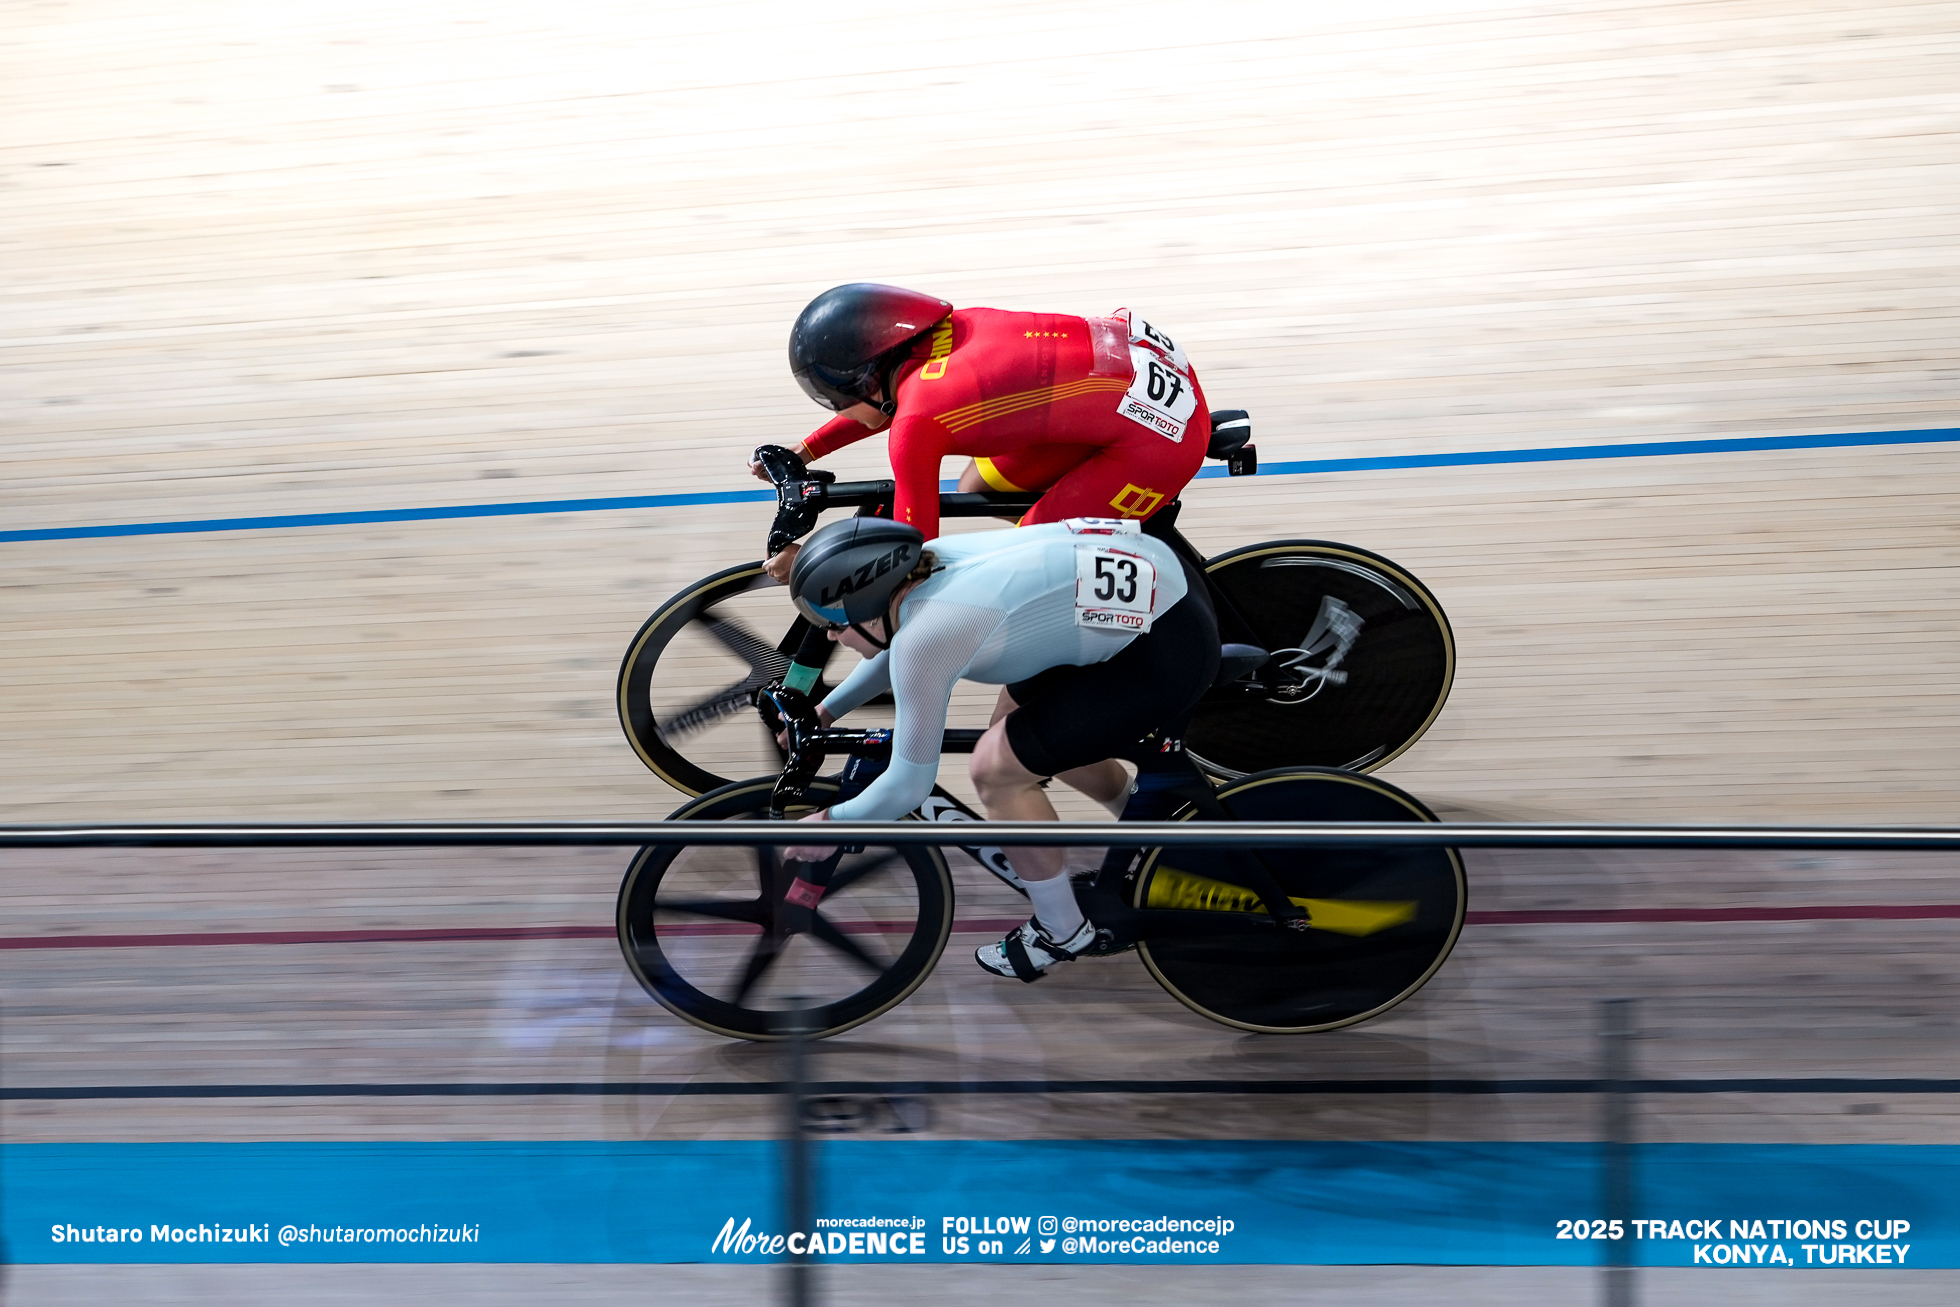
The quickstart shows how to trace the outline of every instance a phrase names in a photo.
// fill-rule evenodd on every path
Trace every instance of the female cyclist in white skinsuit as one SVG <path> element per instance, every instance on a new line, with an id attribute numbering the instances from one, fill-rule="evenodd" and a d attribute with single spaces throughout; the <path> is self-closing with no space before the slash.
<path id="1" fill-rule="evenodd" d="M 897 703 L 891 767 L 862 793 L 806 820 L 892 820 L 925 801 L 936 779 L 949 698 L 960 678 L 1006 686 L 1005 713 L 992 724 L 974 751 L 970 773 L 991 820 L 1057 820 L 1040 784 L 1055 775 L 1116 809 L 1129 787 L 1114 757 L 1155 731 L 1175 749 L 1195 703 L 1216 674 L 1220 645 L 1204 583 L 1168 545 L 1139 533 L 1137 522 L 1091 519 L 938 538 L 927 552 L 917 529 L 882 519 L 858 517 L 815 532 L 797 558 L 789 586 L 801 612 L 867 658 L 819 707 L 825 725 L 888 688 Z M 1008 857 L 1035 906 L 1035 919 L 976 954 L 983 969 L 1028 980 L 1087 949 L 1096 938 L 1063 874 L 1060 849 L 1018 848 Z M 819 862 L 831 850 L 812 845 L 786 851 L 794 859 Z"/>

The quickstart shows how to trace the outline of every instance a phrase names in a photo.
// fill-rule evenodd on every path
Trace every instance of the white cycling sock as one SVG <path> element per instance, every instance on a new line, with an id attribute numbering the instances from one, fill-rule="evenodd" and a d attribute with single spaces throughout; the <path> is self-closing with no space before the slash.
<path id="1" fill-rule="evenodd" d="M 1025 882 L 1038 921 L 1054 940 L 1063 941 L 1069 939 L 1082 925 L 1085 919 L 1075 898 L 1068 876 L 1063 874 L 1048 880 Z"/>

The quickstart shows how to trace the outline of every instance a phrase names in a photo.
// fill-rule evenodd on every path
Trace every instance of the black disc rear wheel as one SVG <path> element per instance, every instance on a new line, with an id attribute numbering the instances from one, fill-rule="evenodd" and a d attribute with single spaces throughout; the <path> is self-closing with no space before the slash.
<path id="1" fill-rule="evenodd" d="M 1446 616 L 1434 597 L 1417 579 L 1385 558 L 1350 546 L 1308 540 L 1272 541 L 1227 552 L 1207 561 L 1206 571 L 1223 599 L 1218 617 L 1224 639 L 1252 643 L 1273 653 L 1267 664 L 1236 684 L 1214 689 L 1199 706 L 1186 736 L 1187 749 L 1207 772 L 1227 780 L 1278 767 L 1319 766 L 1371 772 L 1403 752 L 1433 724 L 1448 695 L 1454 672 L 1454 642 Z"/>
<path id="2" fill-rule="evenodd" d="M 753 1040 L 781 1038 L 783 1014 L 793 1008 L 815 1010 L 804 1021 L 818 1035 L 832 1035 L 871 1020 L 900 1003 L 922 983 L 941 954 L 951 930 L 954 892 L 939 849 L 919 846 L 870 846 L 841 860 L 807 930 L 789 931 L 782 897 L 790 878 L 775 847 L 657 845 L 639 849 L 621 885 L 617 909 L 618 938 L 629 968 L 649 994 L 682 1019 L 718 1034 Z M 766 820 L 774 779 L 735 783 L 692 800 L 672 814 L 673 820 Z M 837 798 L 834 783 L 819 779 L 808 790 L 809 807 L 829 806 Z"/>
<path id="3" fill-rule="evenodd" d="M 1153 849 L 1136 877 L 1135 907 L 1230 915 L 1232 929 L 1212 938 L 1201 933 L 1144 939 L 1138 951 L 1152 974 L 1174 997 L 1202 1015 L 1238 1028 L 1271 1033 L 1305 1033 L 1339 1028 L 1374 1017 L 1410 997 L 1436 973 L 1454 946 L 1464 919 L 1468 891 L 1457 851 L 1445 848 L 1293 848 L 1259 851 L 1289 897 L 1306 909 L 1312 926 L 1307 931 L 1247 929 L 1266 912 L 1255 894 L 1244 887 L 1247 850 L 1195 848 Z M 1330 769 L 1282 769 L 1245 778 L 1220 790 L 1218 799 L 1238 821 L 1436 821 L 1418 800 L 1378 779 Z"/>

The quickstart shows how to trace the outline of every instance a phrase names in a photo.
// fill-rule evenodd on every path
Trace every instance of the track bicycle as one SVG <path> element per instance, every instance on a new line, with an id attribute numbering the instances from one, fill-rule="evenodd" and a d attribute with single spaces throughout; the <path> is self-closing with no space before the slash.
<path id="1" fill-rule="evenodd" d="M 1218 676 L 1187 730 L 1180 820 L 1434 821 L 1421 802 L 1367 773 L 1410 747 L 1440 712 L 1454 673 L 1453 637 L 1439 603 L 1414 577 L 1379 555 L 1333 542 L 1279 539 L 1203 560 L 1175 527 L 1180 504 L 1173 500 L 1144 525 L 1204 572 L 1224 643 Z M 1091 955 L 1135 951 L 1160 984 L 1194 1012 L 1243 1029 L 1298 1034 L 1346 1026 L 1386 1011 L 1419 989 L 1447 958 L 1463 922 L 1465 883 L 1460 859 L 1449 849 L 1150 849 L 1113 843 L 1099 867 L 1071 883 L 1100 936 Z M 815 868 L 784 861 L 777 848 L 674 845 L 640 849 L 620 886 L 616 928 L 629 968 L 653 997 L 691 1023 L 734 1038 L 770 1039 L 793 1000 L 820 1034 L 837 1034 L 889 1011 L 924 983 L 956 926 L 951 874 L 940 846 L 896 845 L 844 849 Z M 888 730 L 819 729 L 812 704 L 826 693 L 835 646 L 797 617 L 773 643 L 756 629 L 782 617 L 776 584 L 757 562 L 723 570 L 677 595 L 641 625 L 619 670 L 618 703 L 623 728 L 644 763 L 693 798 L 671 816 L 691 820 L 786 818 L 838 802 L 858 763 L 889 756 Z M 890 513 L 892 481 L 843 483 L 768 445 L 756 451 L 778 492 L 768 554 L 809 531 L 828 508 Z M 970 846 L 948 839 L 988 872 L 973 901 L 1014 916 L 964 919 L 961 928 L 992 933 L 1019 923 L 1026 897 L 1001 849 Z M 1257 469 L 1244 413 L 1215 412 L 1209 453 L 1239 475 Z M 1040 497 L 1039 493 L 942 494 L 944 518 L 1019 516 Z M 957 798 L 938 786 L 912 818 L 940 823 L 978 820 Z M 825 885 L 814 908 L 785 897 L 798 876 Z M 944 752 L 970 753 L 983 731 L 948 729 Z M 838 777 L 816 774 L 833 753 L 854 759 Z M 720 772 L 767 770 L 778 774 L 740 781 Z"/>
<path id="2" fill-rule="evenodd" d="M 1100 866 L 1072 880 L 1078 901 L 1099 932 L 1090 957 L 1133 950 L 1161 986 L 1192 1011 L 1238 1029 L 1271 1033 L 1305 1033 L 1340 1028 L 1378 1015 L 1417 992 L 1447 959 L 1463 924 L 1467 889 L 1459 854 L 1449 848 L 1145 848 L 1122 845 L 1119 822 Z M 997 880 L 981 882 L 974 900 L 1008 917 L 957 919 L 953 883 L 942 848 L 918 844 L 843 848 L 819 865 L 786 861 L 777 847 L 662 845 L 641 848 L 624 876 L 617 903 L 617 934 L 629 968 L 648 993 L 683 1020 L 721 1035 L 753 1040 L 779 1038 L 786 1009 L 803 1009 L 802 1029 L 820 1036 L 837 1035 L 893 1009 L 925 982 L 955 930 L 993 934 L 1017 924 L 1027 911 L 1024 892 L 998 849 L 967 849 Z M 765 724 L 787 723 L 786 763 L 779 775 L 724 785 L 683 805 L 671 817 L 694 821 L 787 819 L 840 800 L 859 761 L 889 758 L 890 731 L 821 728 L 809 697 L 773 684 L 758 692 Z M 1421 802 L 1377 778 L 1333 768 L 1276 768 L 1215 784 L 1187 761 L 1171 796 L 1183 804 L 1172 819 L 1207 821 L 1435 821 Z M 959 800 L 937 787 L 913 820 L 978 820 Z M 982 731 L 953 729 L 946 732 L 944 752 L 970 753 Z M 814 906 L 792 901 L 798 878 L 822 888 Z M 826 757 L 853 759 L 839 776 L 817 776 Z M 1158 751 L 1154 738 L 1139 743 L 1132 761 Z M 808 826 L 785 832 L 786 842 L 813 838 Z"/>
<path id="3" fill-rule="evenodd" d="M 1142 526 L 1204 572 L 1230 669 L 1199 706 L 1185 740 L 1194 760 L 1209 776 L 1232 781 L 1280 766 L 1319 766 L 1368 773 L 1397 757 L 1429 728 L 1449 694 L 1455 663 L 1453 637 L 1444 610 L 1420 580 L 1380 555 L 1348 545 L 1309 539 L 1281 539 L 1243 546 L 1205 560 L 1176 528 L 1181 503 L 1173 499 Z M 779 768 L 783 754 L 750 712 L 758 691 L 802 665 L 816 673 L 804 690 L 818 701 L 840 678 L 830 664 L 855 659 L 797 617 L 759 561 L 724 569 L 682 590 L 647 618 L 628 646 L 617 680 L 617 708 L 626 735 L 646 767 L 689 796 Z M 808 532 L 828 508 L 889 514 L 895 484 L 890 480 L 839 482 L 826 470 L 807 468 L 789 451 L 766 445 L 758 453 L 778 493 L 768 553 Z M 1208 456 L 1226 462 L 1234 476 L 1257 470 L 1248 418 L 1234 409 L 1213 413 Z M 1041 497 L 1033 492 L 942 493 L 944 518 L 1018 517 Z M 954 699 L 955 720 L 985 721 L 994 699 L 990 691 Z M 876 700 L 859 710 L 859 720 L 880 710 Z"/>

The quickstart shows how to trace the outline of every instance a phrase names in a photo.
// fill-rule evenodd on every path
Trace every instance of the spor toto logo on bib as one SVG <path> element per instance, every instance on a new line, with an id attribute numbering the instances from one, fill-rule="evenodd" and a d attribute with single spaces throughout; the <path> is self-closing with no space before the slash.
<path id="1" fill-rule="evenodd" d="M 1149 558 L 1123 549 L 1080 543 L 1076 551 L 1077 575 L 1074 618 L 1078 626 L 1122 632 L 1142 633 L 1151 630 L 1156 588 L 1156 570 Z"/>

